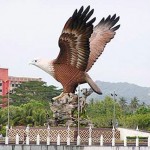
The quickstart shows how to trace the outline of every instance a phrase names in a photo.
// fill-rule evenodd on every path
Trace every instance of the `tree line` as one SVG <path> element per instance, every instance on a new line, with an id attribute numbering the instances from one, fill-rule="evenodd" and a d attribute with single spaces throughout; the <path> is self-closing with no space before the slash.
<path id="1" fill-rule="evenodd" d="M 132 99 L 131 99 L 130 103 L 126 103 L 128 102 L 122 97 L 117 100 L 114 101 L 112 98 L 107 96 L 104 100 L 90 101 L 90 102 L 87 108 L 87 112 L 88 116 L 92 121 L 96 127 L 112 127 L 112 125 L 115 125 L 127 128 L 134 128 L 134 130 L 137 126 L 141 129 L 150 131 L 150 105 L 146 105 L 145 103 L 140 104 L 140 101 L 135 97 Z"/>
<path id="2" fill-rule="evenodd" d="M 48 122 L 48 118 L 52 118 L 52 114 L 49 103 L 52 102 L 52 98 L 59 95 L 63 91 L 54 86 L 47 86 L 45 82 L 33 81 L 29 82 L 23 82 L 20 86 L 9 93 L 10 102 L 9 113 L 10 126 L 27 126 L 28 124 L 31 126 L 43 126 Z M 88 119 L 91 120 L 95 127 L 112 127 L 112 125 L 125 127 L 132 128 L 136 128 L 137 125 L 141 129 L 150 131 L 150 106 L 144 103 L 141 104 L 139 100 L 135 97 L 127 104 L 127 100 L 122 97 L 116 100 L 108 96 L 101 100 L 96 100 L 90 99 L 85 112 L 85 116 L 88 116 Z M 8 123 L 8 108 L 6 107 L 0 109 L 0 132 L 4 132 L 4 128 Z M 0 101 L 2 102 L 3 97 L 0 97 Z"/>

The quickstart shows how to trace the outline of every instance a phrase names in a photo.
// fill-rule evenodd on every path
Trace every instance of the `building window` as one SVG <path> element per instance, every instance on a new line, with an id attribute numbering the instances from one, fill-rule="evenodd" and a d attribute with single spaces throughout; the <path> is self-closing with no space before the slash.
<path id="1" fill-rule="evenodd" d="M 2 83 L 0 83 L 0 86 L 2 86 Z"/>
<path id="2" fill-rule="evenodd" d="M 19 84 L 16 84 L 16 87 L 19 87 Z"/>

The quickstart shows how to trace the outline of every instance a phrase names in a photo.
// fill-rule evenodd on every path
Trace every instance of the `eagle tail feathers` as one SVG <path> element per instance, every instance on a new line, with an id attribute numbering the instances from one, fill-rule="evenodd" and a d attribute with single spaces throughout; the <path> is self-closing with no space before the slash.
<path id="1" fill-rule="evenodd" d="M 90 77 L 86 72 L 85 75 L 85 79 L 86 81 L 90 86 L 93 90 L 95 93 L 96 91 L 96 93 L 101 95 L 102 93 L 102 92 L 98 86 L 96 84 Z"/>

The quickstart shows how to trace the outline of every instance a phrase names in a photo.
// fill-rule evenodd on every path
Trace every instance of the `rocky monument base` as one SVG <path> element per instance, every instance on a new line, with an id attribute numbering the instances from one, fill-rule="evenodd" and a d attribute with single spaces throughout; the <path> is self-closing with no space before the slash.
<path id="1" fill-rule="evenodd" d="M 77 126 L 78 122 L 78 111 L 79 113 L 79 122 L 84 126 L 88 126 L 86 125 L 91 124 L 90 120 L 88 120 L 88 118 L 85 114 L 86 108 L 88 104 L 87 104 L 86 100 L 89 95 L 93 92 L 92 89 L 82 89 L 81 92 L 81 96 L 78 96 L 78 94 L 70 93 L 63 93 L 59 96 L 54 98 L 52 103 L 50 103 L 50 109 L 52 110 L 53 114 L 53 119 L 49 119 L 48 122 L 49 125 L 52 126 Z M 78 104 L 79 101 L 79 106 Z"/>

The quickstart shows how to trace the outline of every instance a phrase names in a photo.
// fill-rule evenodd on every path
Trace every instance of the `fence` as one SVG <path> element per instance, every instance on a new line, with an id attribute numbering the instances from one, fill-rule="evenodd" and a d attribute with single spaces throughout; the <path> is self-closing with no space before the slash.
<path id="1" fill-rule="evenodd" d="M 49 128 L 29 128 L 29 126 L 25 127 L 17 127 L 8 129 L 6 126 L 6 131 L 5 144 L 10 144 L 13 142 L 16 144 L 26 144 L 24 145 L 34 144 L 38 145 L 43 144 L 49 145 L 53 144 L 58 145 L 64 145 L 62 144 L 69 145 L 89 145 L 89 146 L 93 145 L 97 145 L 104 146 L 102 145 L 111 146 L 117 146 L 115 145 L 122 142 L 123 147 L 124 146 L 128 146 L 132 143 L 135 146 L 139 146 L 140 141 L 141 137 L 139 138 L 138 136 L 134 138 L 135 142 L 134 143 L 130 141 L 128 144 L 129 140 L 126 136 L 123 141 L 120 141 L 120 132 L 117 130 L 113 128 L 114 129 L 102 128 L 80 128 L 79 133 L 77 136 L 78 132 L 77 128 L 69 128 L 71 127 L 65 128 L 58 128 L 52 127 L 54 128 L 47 127 Z M 146 146 L 150 146 L 150 135 L 146 140 Z"/>

